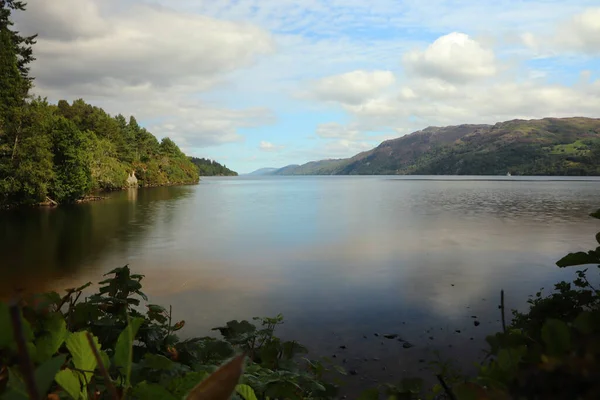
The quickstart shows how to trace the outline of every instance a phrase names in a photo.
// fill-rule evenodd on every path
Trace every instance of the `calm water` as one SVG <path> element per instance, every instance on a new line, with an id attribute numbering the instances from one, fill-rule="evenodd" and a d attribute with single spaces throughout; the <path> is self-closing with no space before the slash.
<path id="1" fill-rule="evenodd" d="M 37 288 L 69 286 L 91 280 L 98 281 L 103 272 L 128 263 L 135 271 L 146 275 L 145 290 L 152 301 L 173 305 L 176 315 L 187 320 L 185 335 L 209 334 L 209 329 L 228 320 L 283 313 L 287 321 L 281 330 L 285 336 L 302 340 L 317 352 L 346 359 L 347 368 L 357 368 L 361 379 L 382 379 L 391 371 L 413 370 L 422 366 L 414 360 L 430 358 L 431 350 L 440 350 L 444 356 L 465 355 L 464 344 L 471 342 L 469 357 L 475 357 L 484 334 L 499 328 L 498 291 L 505 289 L 509 307 L 523 307 L 527 295 L 562 278 L 571 278 L 572 271 L 560 270 L 553 263 L 569 251 L 585 250 L 595 245 L 594 235 L 599 229 L 598 221 L 586 216 L 600 206 L 600 181 L 505 179 L 493 180 L 460 178 L 432 179 L 385 177 L 244 177 L 236 178 L 207 178 L 198 186 L 162 188 L 116 193 L 108 200 L 67 208 L 0 213 L 0 247 L 4 277 L 2 293 L 6 296 L 14 285 Z M 398 333 L 416 347 L 404 350 L 401 343 L 374 337 L 374 333 Z M 477 316 L 482 325 L 475 327 L 471 316 Z"/>

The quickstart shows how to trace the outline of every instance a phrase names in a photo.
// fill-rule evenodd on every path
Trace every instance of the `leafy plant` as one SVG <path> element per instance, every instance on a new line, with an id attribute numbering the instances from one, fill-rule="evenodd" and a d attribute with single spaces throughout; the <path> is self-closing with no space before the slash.
<path id="1" fill-rule="evenodd" d="M 11 306 L 0 302 L 0 359 L 4 373 L 0 373 L 0 392 L 3 398 L 22 399 L 48 395 L 74 399 L 105 398 L 181 398 L 189 394 L 190 399 L 224 399 L 230 397 L 248 400 L 260 398 L 321 399 L 334 398 L 337 387 L 322 380 L 324 368 L 320 362 L 300 358 L 308 349 L 294 341 L 284 341 L 275 336 L 276 327 L 284 322 L 282 315 L 271 318 L 255 318 L 259 326 L 245 321 L 230 321 L 223 327 L 215 328 L 224 338 L 206 337 L 180 340 L 176 333 L 185 326 L 185 321 L 173 322 L 171 309 L 148 303 L 144 314 L 141 301 L 148 301 L 142 290 L 143 275 L 132 274 L 129 266 L 111 270 L 100 283 L 97 292 L 85 297 L 83 293 L 91 288 L 91 283 L 67 290 L 64 296 L 52 292 L 23 299 Z M 18 358 L 28 360 L 27 368 L 17 366 Z M 239 370 L 239 375 L 231 374 L 232 369 Z"/>

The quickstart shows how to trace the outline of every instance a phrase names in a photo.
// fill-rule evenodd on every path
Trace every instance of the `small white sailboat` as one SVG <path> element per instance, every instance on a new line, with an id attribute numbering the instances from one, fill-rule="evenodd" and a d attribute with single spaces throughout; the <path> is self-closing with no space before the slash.
<path id="1" fill-rule="evenodd" d="M 507 172 L 506 176 L 512 176 L 510 172 Z"/>

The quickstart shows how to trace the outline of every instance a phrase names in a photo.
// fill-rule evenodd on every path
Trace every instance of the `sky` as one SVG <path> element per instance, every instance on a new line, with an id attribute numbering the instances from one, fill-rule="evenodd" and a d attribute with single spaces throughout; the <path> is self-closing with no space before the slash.
<path id="1" fill-rule="evenodd" d="M 172 137 L 188 155 L 215 159 L 242 174 L 263 167 L 278 167 L 322 159 L 349 157 L 378 145 L 383 140 L 394 138 L 428 127 L 476 123 L 493 123 L 513 119 L 580 116 L 600 117 L 600 4 L 593 0 L 156 0 L 28 0 L 28 11 L 15 16 L 19 31 L 39 34 L 31 75 L 36 76 L 34 93 L 53 101 L 83 99 L 113 114 L 132 115 L 157 137 Z"/>

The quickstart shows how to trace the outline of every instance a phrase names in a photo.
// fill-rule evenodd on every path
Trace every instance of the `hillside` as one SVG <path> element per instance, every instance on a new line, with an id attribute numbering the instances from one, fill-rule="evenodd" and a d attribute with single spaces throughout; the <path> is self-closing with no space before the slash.
<path id="1" fill-rule="evenodd" d="M 279 170 L 279 168 L 267 167 L 263 168 L 261 168 L 252 172 L 251 172 L 246 175 L 271 175 L 275 172 Z"/>
<path id="2" fill-rule="evenodd" d="M 189 157 L 190 160 L 197 168 L 200 176 L 237 176 L 238 173 L 217 162 L 213 160 L 203 158 Z"/>
<path id="3" fill-rule="evenodd" d="M 0 138 L 0 207 L 33 204 L 48 201 L 59 203 L 72 203 L 94 192 L 111 191 L 123 189 L 131 185 L 145 187 L 197 183 L 200 177 L 196 167 L 170 138 L 165 138 L 160 141 L 151 133 L 139 125 L 133 116 L 128 119 L 121 115 L 113 117 L 100 108 L 91 105 L 80 99 L 70 104 L 63 99 L 54 105 L 40 99 L 23 102 L 19 107 L 21 131 L 14 131 L 10 125 L 5 125 L 7 129 Z M 128 177 L 134 174 L 138 182 L 129 184 Z"/>
<path id="4" fill-rule="evenodd" d="M 396 139 L 385 141 L 372 150 L 361 153 L 349 159 L 316 161 L 301 165 L 295 168 L 275 171 L 275 175 L 384 174 L 450 175 L 503 175 L 509 172 L 514 175 L 600 175 L 600 119 L 577 118 L 547 118 L 539 120 L 515 120 L 489 125 L 463 125 L 443 127 L 430 127 Z"/>

